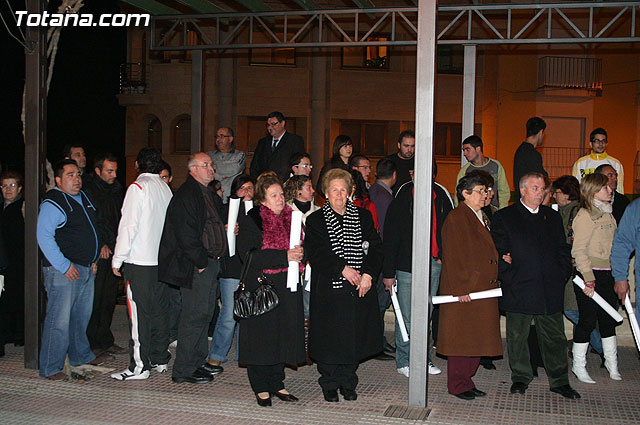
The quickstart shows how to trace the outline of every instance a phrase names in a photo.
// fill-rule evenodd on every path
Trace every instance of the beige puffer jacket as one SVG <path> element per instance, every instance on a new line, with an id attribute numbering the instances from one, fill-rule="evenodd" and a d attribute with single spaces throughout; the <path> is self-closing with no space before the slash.
<path id="1" fill-rule="evenodd" d="M 604 213 L 594 206 L 591 212 L 583 208 L 580 209 L 573 222 L 574 241 L 572 248 L 572 255 L 575 259 L 577 269 L 583 276 L 585 281 L 591 281 L 595 280 L 592 268 L 610 268 L 610 263 L 609 259 L 611 252 L 612 244 L 616 227 L 616 223 L 611 213 Z"/>

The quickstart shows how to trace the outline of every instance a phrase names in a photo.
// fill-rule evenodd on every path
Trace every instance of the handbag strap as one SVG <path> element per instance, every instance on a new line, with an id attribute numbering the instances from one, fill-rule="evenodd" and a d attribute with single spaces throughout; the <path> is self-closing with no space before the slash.
<path id="1" fill-rule="evenodd" d="M 253 253 L 255 249 L 251 249 L 248 253 L 245 263 L 243 264 L 243 268 L 241 273 L 240 282 L 244 283 L 246 278 L 253 254 Z"/>

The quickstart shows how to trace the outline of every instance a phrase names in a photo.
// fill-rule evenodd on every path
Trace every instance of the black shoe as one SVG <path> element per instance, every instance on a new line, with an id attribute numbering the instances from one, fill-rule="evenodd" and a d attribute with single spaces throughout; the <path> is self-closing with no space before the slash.
<path id="1" fill-rule="evenodd" d="M 258 396 L 258 394 L 256 394 L 256 396 L 257 404 L 262 407 L 267 407 L 272 406 L 272 402 L 270 397 L 263 399 Z"/>
<path id="2" fill-rule="evenodd" d="M 526 391 L 529 385 L 521 382 L 516 382 L 514 383 L 513 383 L 509 391 L 513 394 L 525 394 Z"/>
<path id="3" fill-rule="evenodd" d="M 481 397 L 486 396 L 486 392 L 481 391 L 476 388 L 472 388 L 470 391 L 474 394 L 475 397 Z"/>
<path id="4" fill-rule="evenodd" d="M 537 371 L 537 367 L 532 367 L 532 373 L 533 377 L 537 377 L 539 376 Z"/>
<path id="5" fill-rule="evenodd" d="M 340 392 L 343 396 L 345 401 L 353 401 L 357 400 L 357 394 L 355 390 L 347 389 L 342 389 L 341 387 Z"/>
<path id="6" fill-rule="evenodd" d="M 457 394 L 452 394 L 458 398 L 465 400 L 471 400 L 475 399 L 475 394 L 470 390 Z"/>
<path id="7" fill-rule="evenodd" d="M 493 365 L 493 360 L 489 358 L 486 359 L 481 357 L 480 364 L 484 369 L 491 370 L 495 370 L 496 368 L 494 364 Z"/>
<path id="8" fill-rule="evenodd" d="M 569 385 L 568 384 L 566 385 L 560 386 L 558 387 L 550 388 L 550 391 L 557 393 L 564 397 L 568 399 L 579 399 L 581 398 L 580 394 L 576 391 Z"/>
<path id="9" fill-rule="evenodd" d="M 200 370 L 211 375 L 216 375 L 222 373 L 224 370 L 222 366 L 211 365 L 210 363 L 206 362 L 198 368 L 200 369 Z"/>
<path id="10" fill-rule="evenodd" d="M 396 349 L 396 347 L 392 346 L 385 338 L 383 346 L 383 351 L 386 352 L 391 353 L 395 353 Z"/>
<path id="11" fill-rule="evenodd" d="M 338 394 L 337 390 L 323 390 L 324 398 L 327 402 L 339 402 Z"/>
<path id="12" fill-rule="evenodd" d="M 283 393 L 280 391 L 277 392 L 270 393 L 270 394 L 277 397 L 278 398 L 283 401 L 290 402 L 295 402 L 300 400 L 292 394 Z"/>
<path id="13" fill-rule="evenodd" d="M 374 357 L 374 359 L 384 361 L 395 360 L 395 357 L 391 355 L 386 353 L 383 351 Z"/>
<path id="14" fill-rule="evenodd" d="M 190 376 L 184 377 L 172 377 L 172 381 L 175 383 L 185 383 L 185 382 L 189 383 L 198 384 L 208 383 L 214 380 L 213 375 L 203 371 L 200 367 Z"/>

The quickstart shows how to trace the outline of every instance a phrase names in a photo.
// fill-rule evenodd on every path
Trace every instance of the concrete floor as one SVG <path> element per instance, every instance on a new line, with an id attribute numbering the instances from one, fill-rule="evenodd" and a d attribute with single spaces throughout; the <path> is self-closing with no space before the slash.
<path id="1" fill-rule="evenodd" d="M 359 370 L 358 400 L 353 402 L 326 403 L 317 382 L 318 374 L 314 366 L 301 367 L 296 371 L 287 368 L 286 388 L 301 399 L 299 403 L 286 403 L 275 399 L 270 409 L 257 406 L 245 370 L 232 361 L 225 364 L 225 371 L 210 384 L 199 385 L 171 383 L 170 374 L 153 374 L 147 381 L 127 382 L 114 381 L 106 373 L 86 382 L 53 382 L 37 377 L 37 371 L 23 369 L 23 349 L 7 345 L 7 356 L 0 359 L 0 424 L 66 424 L 99 425 L 114 424 L 406 424 L 424 422 L 390 418 L 382 415 L 389 405 L 407 405 L 408 379 L 396 372 L 395 362 L 371 360 L 362 364 Z M 596 355 L 589 355 L 589 372 L 598 384 L 592 385 L 580 383 L 571 375 L 571 384 L 582 394 L 582 399 L 575 401 L 566 400 L 548 390 L 548 381 L 542 369 L 525 395 L 510 395 L 510 372 L 506 359 L 496 361 L 497 370 L 479 370 L 474 380 L 478 388 L 488 392 L 487 397 L 470 401 L 462 401 L 448 394 L 446 388 L 446 361 L 437 357 L 433 360 L 445 373 L 429 378 L 428 406 L 432 409 L 426 423 L 441 424 L 595 424 L 640 425 L 640 364 L 637 351 L 633 346 L 619 348 L 620 368 L 624 381 L 611 381 L 604 369 L 600 369 Z M 124 306 L 117 306 L 113 328 L 119 345 L 126 345 L 128 336 Z M 119 372 L 128 365 L 128 355 L 121 355 L 106 365 Z"/>

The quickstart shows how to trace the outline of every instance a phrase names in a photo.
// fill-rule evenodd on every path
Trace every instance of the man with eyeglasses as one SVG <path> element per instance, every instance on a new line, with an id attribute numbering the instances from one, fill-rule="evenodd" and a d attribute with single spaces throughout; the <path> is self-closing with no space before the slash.
<path id="1" fill-rule="evenodd" d="M 216 147 L 216 151 L 208 151 L 207 154 L 211 157 L 215 170 L 215 179 L 221 182 L 223 190 L 223 202 L 226 203 L 231 193 L 231 184 L 236 177 L 244 172 L 246 161 L 246 156 L 244 152 L 235 149 L 234 137 L 234 133 L 232 129 L 228 127 L 222 127 L 217 130 L 215 143 Z"/>
<path id="2" fill-rule="evenodd" d="M 301 175 L 310 176 L 313 168 L 310 155 L 305 152 L 297 152 L 293 154 L 289 159 L 290 173 L 289 177 L 296 175 Z"/>
<path id="3" fill-rule="evenodd" d="M 356 154 L 351 157 L 349 162 L 350 168 L 359 172 L 362 176 L 365 182 L 367 190 L 372 186 L 368 181 L 371 173 L 371 167 L 370 160 L 365 155 L 361 154 Z"/>
<path id="4" fill-rule="evenodd" d="M 227 253 L 227 241 L 224 223 L 219 214 L 214 198 L 215 194 L 208 186 L 214 179 L 215 172 L 211 158 L 204 151 L 191 155 L 187 164 L 189 171 L 186 182 L 177 190 L 168 207 L 158 255 L 160 281 L 180 287 L 182 306 L 178 323 L 176 358 L 172 370 L 172 382 L 177 383 L 190 383 L 195 384 L 211 382 L 214 375 L 223 372 L 223 367 L 216 365 L 212 365 L 205 361 L 209 352 L 208 341 L 208 328 L 212 318 L 219 291 L 218 275 L 220 267 L 220 258 Z"/>
<path id="5" fill-rule="evenodd" d="M 623 185 L 624 179 L 624 173 L 622 164 L 619 160 L 608 155 L 606 151 L 608 143 L 608 139 L 606 130 L 602 128 L 597 128 L 590 133 L 591 153 L 580 158 L 574 163 L 572 173 L 580 183 L 584 176 L 595 172 L 595 170 L 599 165 L 607 164 L 614 168 L 617 174 L 617 191 L 624 195 L 624 189 Z"/>
<path id="6" fill-rule="evenodd" d="M 258 141 L 250 168 L 250 175 L 255 178 L 266 171 L 274 171 L 284 182 L 290 175 L 289 159 L 293 153 L 305 151 L 304 144 L 302 137 L 286 131 L 286 120 L 284 116 L 281 112 L 275 111 L 268 114 L 266 125 L 269 136 L 263 138 Z"/>
<path id="7" fill-rule="evenodd" d="M 158 250 L 167 207 L 173 195 L 169 187 L 158 174 L 163 168 L 160 150 L 148 147 L 140 150 L 135 163 L 139 176 L 127 189 L 121 212 L 122 216 L 119 223 L 116 242 L 111 263 L 113 272 L 117 276 L 124 276 L 127 298 L 131 336 L 129 344 L 130 350 L 130 363 L 128 368 L 121 372 L 112 374 L 112 378 L 123 381 L 148 379 L 152 369 L 160 373 L 166 372 L 170 355 L 168 351 L 168 328 L 169 306 L 167 286 L 158 282 Z"/>

